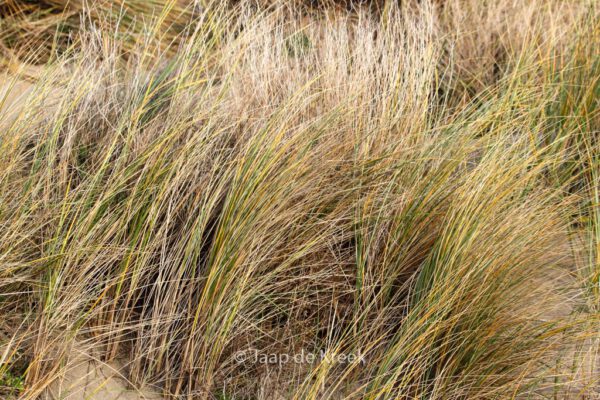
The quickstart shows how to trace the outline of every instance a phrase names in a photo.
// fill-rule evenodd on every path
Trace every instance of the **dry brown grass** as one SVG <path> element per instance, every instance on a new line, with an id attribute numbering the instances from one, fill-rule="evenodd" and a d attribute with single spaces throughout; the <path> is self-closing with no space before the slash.
<path id="1" fill-rule="evenodd" d="M 133 25 L 89 9 L 90 21 L 104 21 L 94 29 L 83 23 L 75 39 L 45 63 L 17 113 L 0 115 L 0 311 L 16 319 L 0 353 L 0 374 L 23 379 L 22 399 L 47 397 L 75 364 L 72 350 L 99 358 L 104 365 L 119 365 L 133 387 L 150 385 L 177 399 L 402 399 L 595 398 L 599 395 L 597 363 L 600 289 L 599 132 L 600 57 L 593 51 L 600 42 L 600 14 L 595 2 L 450 0 L 443 2 L 416 1 L 324 13 L 279 3 L 260 8 L 254 3 L 197 7 L 195 17 L 175 32 L 179 7 L 159 13 L 158 23 L 135 1 L 125 3 L 140 20 Z M 236 356 L 255 354 L 360 354 L 362 358 L 348 362 L 330 361 L 271 364 Z M 26 59 L 39 44 L 16 46 Z"/>

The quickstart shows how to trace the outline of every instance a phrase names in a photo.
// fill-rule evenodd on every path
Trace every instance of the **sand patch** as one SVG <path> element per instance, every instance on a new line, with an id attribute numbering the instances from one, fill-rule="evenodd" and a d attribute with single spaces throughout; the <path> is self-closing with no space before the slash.
<path id="1" fill-rule="evenodd" d="M 164 398 L 155 390 L 137 387 L 127 380 L 123 372 L 124 366 L 119 362 L 104 363 L 91 354 L 81 352 L 73 355 L 73 359 L 68 361 L 68 366 L 61 377 L 54 382 L 48 389 L 44 397 L 48 400 L 158 400 Z"/>

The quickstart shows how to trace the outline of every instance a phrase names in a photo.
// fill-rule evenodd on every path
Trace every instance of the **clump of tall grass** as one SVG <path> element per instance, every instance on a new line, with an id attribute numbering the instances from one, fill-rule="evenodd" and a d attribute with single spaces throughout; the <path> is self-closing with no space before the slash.
<path id="1" fill-rule="evenodd" d="M 21 398 L 42 397 L 73 360 L 73 348 L 99 350 L 104 361 L 125 360 L 127 377 L 136 384 L 151 384 L 169 395 L 182 398 L 235 398 L 346 399 L 423 398 L 440 399 L 529 397 L 563 393 L 598 394 L 596 361 L 584 373 L 557 365 L 557 356 L 573 346 L 598 346 L 598 183 L 598 56 L 586 44 L 600 41 L 597 6 L 592 2 L 567 5 L 558 1 L 499 2 L 496 6 L 468 0 L 386 4 L 376 13 L 358 8 L 351 13 L 305 14 L 279 3 L 265 8 L 246 3 L 230 8 L 208 5 L 170 47 L 156 37 L 159 27 L 137 34 L 133 44 L 101 29 L 83 29 L 79 40 L 50 62 L 16 114 L 0 116 L 0 311 L 18 321 L 0 349 L 0 373 L 14 375 L 14 364 L 27 360 Z M 253 354 L 325 354 L 311 363 L 260 364 L 236 355 Z M 361 355 L 347 362 L 332 362 L 340 354 Z M 560 304 L 574 291 L 565 313 Z M 585 255 L 581 264 L 573 260 L 572 253 Z"/>
<path id="2" fill-rule="evenodd" d="M 148 36 L 147 29 L 156 29 L 151 35 L 156 39 L 157 45 L 165 48 L 171 46 L 185 35 L 186 30 L 192 25 L 203 5 L 201 1 L 166 0 L 139 1 L 133 0 L 117 1 L 47 0 L 38 1 L 24 0 L 0 0 L 0 67 L 15 71 L 31 65 L 44 65 L 73 46 L 78 46 L 81 30 L 100 29 L 110 32 L 126 51 L 136 47 L 136 41 L 141 37 Z M 29 68 L 31 75 L 37 76 L 36 71 Z"/>

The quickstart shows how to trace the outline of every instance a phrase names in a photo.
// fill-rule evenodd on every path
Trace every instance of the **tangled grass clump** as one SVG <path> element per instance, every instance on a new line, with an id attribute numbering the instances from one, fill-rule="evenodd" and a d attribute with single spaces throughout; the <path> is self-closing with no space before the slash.
<path id="1" fill-rule="evenodd" d="M 30 93 L 0 113 L 0 313 L 7 316 L 6 337 L 0 336 L 0 376 L 14 377 L 15 365 L 25 363 L 20 399 L 50 398 L 51 389 L 75 361 L 74 352 L 96 352 L 105 364 L 119 361 L 132 386 L 150 385 L 174 399 L 423 399 L 592 398 L 600 396 L 600 180 L 600 54 L 600 10 L 595 1 L 538 0 L 483 2 L 477 0 L 411 1 L 346 10 L 296 7 L 284 1 L 265 6 L 244 0 L 238 4 L 122 1 L 136 21 L 106 16 L 99 7 L 74 1 L 47 14 L 69 24 L 68 10 L 79 7 L 101 24 L 73 25 L 70 43 L 45 50 L 23 37 L 13 44 L 28 60 L 43 49 L 48 55 Z M 269 355 L 321 354 L 310 362 L 261 363 L 238 354 Z M 29 1 L 4 1 L 0 23 L 16 27 Z M 25 16 L 49 30 L 46 19 L 29 11 Z M 178 15 L 189 21 L 172 31 Z"/>

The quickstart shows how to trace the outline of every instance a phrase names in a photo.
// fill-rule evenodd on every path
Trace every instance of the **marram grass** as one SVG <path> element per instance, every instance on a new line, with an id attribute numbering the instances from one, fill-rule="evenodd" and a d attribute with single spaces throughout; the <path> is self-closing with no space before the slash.
<path id="1" fill-rule="evenodd" d="M 16 29 L 75 21 L 68 15 L 75 6 L 92 22 L 71 26 L 69 41 L 61 41 L 59 28 L 49 48 L 20 36 L 10 49 L 19 49 L 19 64 L 7 63 L 7 94 L 24 72 L 24 63 L 39 63 L 32 89 L 10 105 L 5 93 L 0 116 L 0 313 L 0 396 L 33 399 L 57 396 L 52 389 L 81 352 L 91 352 L 105 363 L 125 366 L 122 371 L 133 387 L 149 386 L 169 399 L 592 399 L 600 396 L 600 103 L 600 12 L 596 2 L 448 0 L 393 2 L 349 10 L 304 7 L 292 2 L 263 3 L 121 2 L 131 21 L 83 3 L 4 1 L 1 22 Z M 293 356 L 320 355 L 313 360 Z M 278 362 L 261 362 L 273 355 Z"/>

